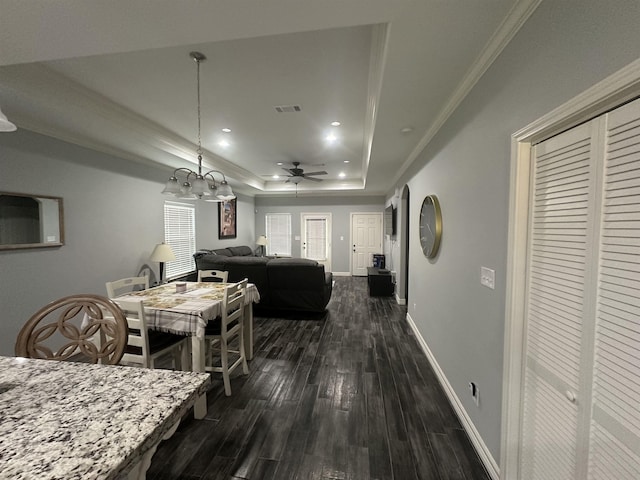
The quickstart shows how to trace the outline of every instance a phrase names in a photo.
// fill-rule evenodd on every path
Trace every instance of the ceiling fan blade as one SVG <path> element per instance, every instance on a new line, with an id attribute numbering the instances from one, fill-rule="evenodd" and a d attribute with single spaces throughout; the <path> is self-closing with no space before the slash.
<path id="1" fill-rule="evenodd" d="M 292 169 L 289 169 L 282 167 L 283 170 L 290 174 L 294 173 L 290 170 Z"/>
<path id="2" fill-rule="evenodd" d="M 314 172 L 304 173 L 305 176 L 310 175 L 324 175 L 329 174 L 325 171 L 317 171 L 319 172 Z"/>
<path id="3" fill-rule="evenodd" d="M 305 180 L 309 180 L 317 182 L 320 182 L 324 180 L 319 178 L 310 177 L 306 175 L 304 177 Z"/>

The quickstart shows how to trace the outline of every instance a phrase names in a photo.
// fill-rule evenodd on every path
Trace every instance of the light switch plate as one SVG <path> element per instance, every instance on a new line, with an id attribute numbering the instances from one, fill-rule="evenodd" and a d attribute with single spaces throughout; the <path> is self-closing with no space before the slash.
<path id="1" fill-rule="evenodd" d="M 486 267 L 481 267 L 481 284 L 491 289 L 495 289 L 495 271 Z"/>

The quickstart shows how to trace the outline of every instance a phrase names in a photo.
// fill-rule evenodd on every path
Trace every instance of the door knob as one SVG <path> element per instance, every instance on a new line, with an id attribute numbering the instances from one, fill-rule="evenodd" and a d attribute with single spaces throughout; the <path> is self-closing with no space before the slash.
<path id="1" fill-rule="evenodd" d="M 567 390 L 565 393 L 566 398 L 572 403 L 575 403 L 577 398 L 575 394 L 575 393 L 570 390 Z"/>

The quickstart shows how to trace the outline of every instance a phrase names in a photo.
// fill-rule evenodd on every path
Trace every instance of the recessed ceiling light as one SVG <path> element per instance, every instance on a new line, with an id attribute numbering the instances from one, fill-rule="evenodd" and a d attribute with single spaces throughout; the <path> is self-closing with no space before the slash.
<path id="1" fill-rule="evenodd" d="M 347 164 L 351 162 L 349 160 L 345 160 L 344 159 L 343 163 Z"/>
<path id="2" fill-rule="evenodd" d="M 338 176 L 340 177 L 338 178 L 345 178 L 346 174 L 344 172 L 340 172 Z"/>
<path id="3" fill-rule="evenodd" d="M 231 132 L 231 129 L 229 128 L 222 128 L 222 132 L 229 133 Z"/>
<path id="4" fill-rule="evenodd" d="M 226 140 L 222 140 L 218 142 L 218 145 L 222 147 L 227 147 L 231 144 Z"/>
<path id="5" fill-rule="evenodd" d="M 275 165 L 282 166 L 283 164 L 283 162 L 277 162 L 277 164 Z"/>
<path id="6" fill-rule="evenodd" d="M 338 121 L 333 121 L 332 123 L 331 121 L 331 126 L 339 126 L 342 124 Z"/>
<path id="7" fill-rule="evenodd" d="M 271 177 L 274 179 L 279 179 L 280 177 L 280 176 L 276 174 Z"/>
<path id="8" fill-rule="evenodd" d="M 332 143 L 336 141 L 337 139 L 337 137 L 333 134 L 329 134 L 328 136 L 327 134 L 326 140 L 328 143 Z"/>
<path id="9" fill-rule="evenodd" d="M 406 134 L 411 133 L 414 129 L 413 127 L 409 126 L 405 127 L 400 130 L 401 133 Z"/>

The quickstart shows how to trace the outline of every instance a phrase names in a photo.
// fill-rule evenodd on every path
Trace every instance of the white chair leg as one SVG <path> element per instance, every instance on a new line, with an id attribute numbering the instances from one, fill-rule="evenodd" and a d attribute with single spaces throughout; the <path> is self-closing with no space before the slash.
<path id="1" fill-rule="evenodd" d="M 226 397 L 231 395 L 230 378 L 228 366 L 228 347 L 226 338 L 221 338 L 220 342 L 221 344 L 221 363 L 223 379 Z"/>
<path id="2" fill-rule="evenodd" d="M 187 371 L 191 370 L 190 367 L 191 360 L 190 359 L 190 342 L 184 342 L 180 350 L 180 370 Z"/>
<path id="3" fill-rule="evenodd" d="M 176 370 L 183 370 L 182 365 L 183 367 L 182 358 L 182 351 L 183 347 L 178 347 L 180 348 L 174 348 L 172 352 L 173 365 L 173 369 Z"/>
<path id="4" fill-rule="evenodd" d="M 244 329 L 240 329 L 239 342 L 239 348 L 240 356 L 242 360 L 242 364 L 243 372 L 246 375 L 250 374 L 249 373 L 244 342 Z"/>

